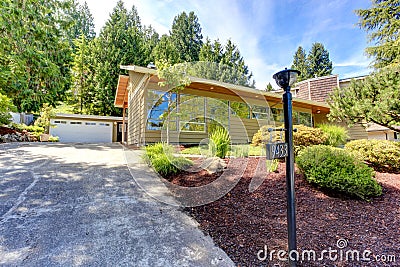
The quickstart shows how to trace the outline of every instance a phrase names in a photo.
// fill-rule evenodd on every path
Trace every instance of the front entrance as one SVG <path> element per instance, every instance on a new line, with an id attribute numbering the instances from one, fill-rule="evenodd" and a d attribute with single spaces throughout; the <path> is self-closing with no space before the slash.
<path id="1" fill-rule="evenodd" d="M 124 123 L 120 122 L 117 122 L 117 142 L 122 142 L 122 124 Z M 125 141 L 127 140 L 126 135 L 127 137 L 127 122 L 125 122 Z"/>

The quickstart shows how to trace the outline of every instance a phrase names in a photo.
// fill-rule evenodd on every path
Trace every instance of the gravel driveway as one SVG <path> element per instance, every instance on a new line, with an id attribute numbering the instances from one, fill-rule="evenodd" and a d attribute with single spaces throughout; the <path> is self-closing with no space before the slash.
<path id="1" fill-rule="evenodd" d="M 179 207 L 164 204 L 153 199 L 137 186 L 135 179 L 157 179 L 145 165 L 139 163 L 138 153 L 130 151 L 130 171 L 126 164 L 126 151 L 118 144 L 64 144 L 12 143 L 0 145 L 0 266 L 201 266 L 235 266 L 225 253 L 214 245 L 212 240 L 198 229 L 195 221 L 180 211 Z M 168 192 L 162 188 L 156 190 L 165 199 L 171 198 Z"/>

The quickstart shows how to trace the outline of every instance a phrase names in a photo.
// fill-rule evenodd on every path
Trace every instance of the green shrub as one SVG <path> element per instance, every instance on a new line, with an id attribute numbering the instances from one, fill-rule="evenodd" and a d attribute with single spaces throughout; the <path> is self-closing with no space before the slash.
<path id="1" fill-rule="evenodd" d="M 210 149 L 211 155 L 215 155 L 217 157 L 221 158 L 225 158 L 226 155 L 229 149 L 230 141 L 230 137 L 228 132 L 225 128 L 221 127 L 217 127 L 210 135 L 209 139 L 212 141 L 209 147 Z"/>
<path id="2" fill-rule="evenodd" d="M 330 193 L 338 194 L 367 200 L 371 198 L 382 194 L 382 187 L 373 179 L 374 173 L 373 169 L 368 166 L 357 159 L 352 154 L 347 152 L 346 150 L 323 145 L 318 145 L 305 148 L 296 159 L 297 166 L 301 169 L 304 174 L 307 181 L 321 189 Z"/>
<path id="3" fill-rule="evenodd" d="M 32 125 L 28 126 L 24 124 L 20 124 L 12 123 L 10 127 L 15 130 L 21 131 L 26 130 L 28 132 L 33 133 L 37 133 L 41 134 L 44 133 L 44 128 L 39 126 L 36 126 Z"/>
<path id="4" fill-rule="evenodd" d="M 348 138 L 349 138 L 347 130 L 343 127 L 337 125 L 329 124 L 321 124 L 317 126 L 324 132 L 327 137 L 326 141 L 323 143 L 326 145 L 337 147 L 345 144 Z"/>
<path id="5" fill-rule="evenodd" d="M 321 129 L 317 128 L 308 127 L 303 125 L 294 125 L 293 128 L 297 130 L 293 132 L 293 141 L 295 148 L 294 148 L 296 156 L 300 150 L 308 146 L 322 144 L 327 140 L 327 136 Z M 281 137 L 281 132 L 272 132 L 272 137 L 270 132 L 268 132 L 268 128 L 283 128 L 283 126 L 279 127 L 275 127 L 266 125 L 262 126 L 256 134 L 254 134 L 252 141 L 252 145 L 255 146 L 263 145 L 271 141 L 273 142 L 282 141 L 284 142 L 285 137 L 283 132 Z"/>
<path id="6" fill-rule="evenodd" d="M 59 137 L 57 136 L 50 136 L 48 141 L 51 142 L 59 142 Z"/>
<path id="7" fill-rule="evenodd" d="M 345 149 L 352 152 L 362 160 L 367 162 L 373 167 L 380 170 L 395 171 L 400 171 L 400 143 L 392 141 L 384 140 L 369 140 L 364 139 L 360 140 L 355 140 L 350 142 L 345 145 Z"/>
<path id="8" fill-rule="evenodd" d="M 192 165 L 192 161 L 183 157 L 176 157 L 173 155 L 174 149 L 172 146 L 166 144 L 160 143 L 155 143 L 157 144 L 147 146 L 145 149 L 145 153 L 143 157 L 146 162 L 154 168 L 156 172 L 157 172 L 164 177 L 180 172 L 183 169 Z"/>
<path id="9" fill-rule="evenodd" d="M 0 93 L 0 126 L 3 125 L 8 125 L 11 121 L 12 117 L 10 113 L 11 112 L 16 110 L 16 108 L 13 104 L 11 99 L 7 97 L 7 96 Z"/>
<path id="10" fill-rule="evenodd" d="M 317 128 L 308 127 L 303 125 L 296 125 L 292 127 L 297 130 L 293 132 L 293 136 L 294 150 L 295 155 L 298 155 L 299 152 L 306 147 L 314 145 L 324 144 L 324 143 L 327 139 L 327 137 L 321 129 Z"/>
<path id="11" fill-rule="evenodd" d="M 247 145 L 232 145 L 230 150 L 229 153 L 230 156 L 239 157 L 248 157 L 249 155 L 249 145 L 245 144 Z"/>
<path id="12" fill-rule="evenodd" d="M 272 141 L 277 141 L 278 138 L 280 138 L 280 136 L 277 132 L 273 132 L 271 133 L 267 130 L 270 128 L 277 128 L 271 125 L 263 125 L 253 136 L 252 141 L 252 145 L 255 146 L 265 145 L 266 143 L 270 142 L 271 138 L 271 134 L 272 136 Z"/>
<path id="13" fill-rule="evenodd" d="M 266 170 L 269 172 L 275 172 L 278 168 L 279 164 L 279 160 L 277 159 L 273 159 L 275 160 L 266 160 Z"/>

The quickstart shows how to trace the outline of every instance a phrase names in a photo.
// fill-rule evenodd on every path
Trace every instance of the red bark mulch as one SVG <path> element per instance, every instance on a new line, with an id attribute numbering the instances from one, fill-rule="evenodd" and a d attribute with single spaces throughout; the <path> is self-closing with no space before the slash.
<path id="1" fill-rule="evenodd" d="M 327 196 L 309 185 L 297 171 L 296 177 L 297 229 L 298 251 L 301 257 L 302 250 L 316 250 L 316 259 L 322 256 L 324 260 L 308 261 L 299 262 L 298 266 L 400 266 L 400 174 L 377 173 L 376 178 L 383 187 L 384 195 L 369 202 L 359 200 L 343 199 Z M 286 206 L 285 163 L 280 163 L 277 173 L 264 174 L 264 183 L 253 192 L 249 193 L 249 185 L 256 172 L 259 158 L 249 158 L 245 172 L 237 185 L 226 195 L 210 204 L 186 209 L 199 223 L 202 230 L 213 238 L 216 244 L 225 251 L 238 266 L 287 266 L 286 262 L 278 260 L 277 252 L 272 251 L 287 250 Z M 210 175 L 203 171 L 196 173 L 185 173 L 168 178 L 175 184 L 183 186 L 200 186 L 219 178 L 216 174 Z M 350 250 L 356 250 L 360 252 L 360 259 L 365 250 L 371 250 L 370 261 L 352 260 L 351 254 L 345 254 Z M 247 158 L 230 162 L 229 168 L 244 168 Z M 338 247 L 337 241 L 344 238 L 347 243 L 345 247 Z M 258 253 L 267 246 L 267 259 L 261 259 L 265 253 Z M 329 250 L 333 250 L 331 260 L 328 253 L 322 254 L 324 250 Z M 272 260 L 268 259 L 272 254 Z"/>

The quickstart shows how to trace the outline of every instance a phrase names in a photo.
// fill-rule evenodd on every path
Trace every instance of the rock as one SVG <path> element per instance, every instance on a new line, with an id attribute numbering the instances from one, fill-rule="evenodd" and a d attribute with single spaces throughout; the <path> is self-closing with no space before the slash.
<path id="1" fill-rule="evenodd" d="M 207 158 L 201 165 L 201 167 L 208 171 L 211 174 L 219 172 L 222 172 L 224 168 L 225 169 L 227 165 L 223 159 L 217 157 L 213 157 L 211 158 Z"/>

